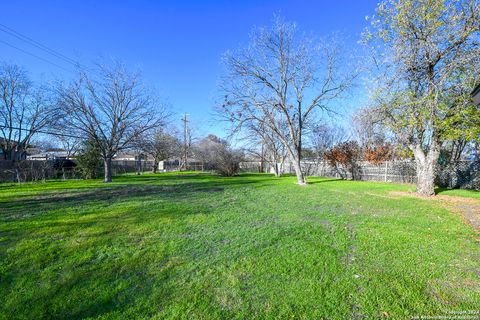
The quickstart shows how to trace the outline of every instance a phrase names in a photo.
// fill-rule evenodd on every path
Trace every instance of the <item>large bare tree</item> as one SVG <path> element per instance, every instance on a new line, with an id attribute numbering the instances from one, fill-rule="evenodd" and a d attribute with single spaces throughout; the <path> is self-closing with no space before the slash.
<path id="1" fill-rule="evenodd" d="M 306 126 L 315 116 L 317 110 L 331 110 L 331 103 L 342 95 L 352 83 L 353 75 L 347 76 L 343 72 L 340 46 L 333 41 L 318 43 L 298 32 L 295 24 L 276 18 L 270 28 L 255 29 L 252 35 L 250 45 L 234 52 L 228 52 L 223 59 L 228 70 L 221 88 L 226 99 L 218 112 L 232 122 L 235 130 L 241 130 L 246 127 L 268 127 L 284 146 L 295 170 L 298 184 L 302 185 L 307 183 L 301 166 L 303 137 Z"/>
<path id="2" fill-rule="evenodd" d="M 33 137 L 41 130 L 46 128 L 52 124 L 56 118 L 54 115 L 55 111 L 51 102 L 48 98 L 47 90 L 43 88 L 35 88 L 33 84 L 29 79 L 26 71 L 17 65 L 1 64 L 0 67 L 0 146 L 6 160 L 19 160 L 24 158 L 26 150 Z"/>
<path id="3" fill-rule="evenodd" d="M 111 161 L 113 157 L 120 151 L 132 147 L 134 143 L 141 135 L 162 125 L 167 115 L 164 105 L 147 92 L 141 81 L 139 73 L 131 73 L 121 64 L 117 62 L 112 66 L 99 66 L 98 71 L 95 76 L 83 70 L 78 79 L 67 85 L 61 85 L 58 90 L 59 105 L 65 113 L 64 119 L 66 124 L 72 131 L 82 135 L 98 144 L 104 164 L 104 181 L 109 183 L 112 179 Z"/>
<path id="4" fill-rule="evenodd" d="M 383 115 L 383 121 L 414 154 L 417 170 L 417 192 L 426 196 L 434 195 L 435 167 L 439 156 L 442 143 L 455 133 L 455 128 L 460 128 L 469 122 L 469 117 L 479 113 L 478 109 L 471 101 L 469 94 L 473 88 L 474 82 L 468 74 L 479 74 L 480 58 L 480 4 L 478 0 L 385 0 L 378 5 L 376 15 L 372 17 L 371 27 L 366 30 L 364 40 L 372 45 L 374 56 L 372 65 L 376 67 L 371 96 L 373 114 Z"/>

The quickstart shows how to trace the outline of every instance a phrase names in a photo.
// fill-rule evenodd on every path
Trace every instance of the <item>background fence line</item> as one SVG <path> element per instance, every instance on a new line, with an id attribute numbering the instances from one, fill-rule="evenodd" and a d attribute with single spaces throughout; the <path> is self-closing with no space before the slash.
<path id="1" fill-rule="evenodd" d="M 0 182 L 27 181 L 38 181 L 52 179 L 82 179 L 81 173 L 72 166 L 73 160 L 56 160 L 51 159 L 47 160 L 22 160 L 18 161 L 4 160 L 0 161 Z M 112 160 L 112 175 L 118 174 L 133 173 L 152 172 L 154 167 L 154 161 L 148 160 Z M 176 171 L 180 170 L 181 163 L 178 161 L 162 161 L 158 169 L 159 172 L 166 171 Z M 210 170 L 209 166 L 199 162 L 189 162 L 186 169 L 196 171 Z M 71 165 L 65 166 L 66 162 Z"/>
<path id="2" fill-rule="evenodd" d="M 353 165 L 353 169 L 340 166 L 335 167 L 324 161 L 302 161 L 301 165 L 307 175 L 312 176 L 316 176 L 359 180 L 384 182 L 405 183 L 416 183 L 416 163 L 412 160 L 398 160 L 394 161 L 389 161 L 376 164 L 370 163 L 366 161 L 358 161 Z M 480 190 L 480 162 L 476 161 L 459 161 L 451 165 L 438 165 L 436 172 L 436 184 L 442 187 L 471 189 Z M 242 171 L 259 172 L 261 167 L 261 162 L 245 162 L 241 164 Z M 289 161 L 279 165 L 282 174 L 295 174 L 293 166 Z M 266 172 L 272 172 L 272 166 L 267 164 Z"/>
<path id="3" fill-rule="evenodd" d="M 355 162 L 353 169 L 340 166 L 334 167 L 325 161 L 302 161 L 302 167 L 307 175 L 314 176 L 373 181 L 404 183 L 415 183 L 417 178 L 415 162 L 411 160 L 398 160 L 374 164 L 364 161 Z M 51 179 L 81 179 L 80 173 L 72 167 L 66 167 L 62 165 L 62 160 L 24 160 L 20 161 L 0 161 L 0 182 L 25 181 L 37 181 Z M 480 190 L 480 161 L 460 161 L 453 164 L 437 165 L 436 184 L 443 187 L 473 189 Z M 149 172 L 153 171 L 154 162 L 145 160 L 112 160 L 112 167 L 113 174 Z M 260 172 L 262 167 L 259 161 L 241 162 L 240 167 L 242 172 Z M 181 165 L 178 160 L 161 162 L 157 171 L 178 171 Z M 212 167 L 208 164 L 193 161 L 188 163 L 187 170 L 200 171 L 211 171 Z M 292 164 L 288 162 L 278 164 L 282 174 L 295 174 Z M 272 166 L 265 162 L 263 167 L 265 172 L 271 172 Z"/>

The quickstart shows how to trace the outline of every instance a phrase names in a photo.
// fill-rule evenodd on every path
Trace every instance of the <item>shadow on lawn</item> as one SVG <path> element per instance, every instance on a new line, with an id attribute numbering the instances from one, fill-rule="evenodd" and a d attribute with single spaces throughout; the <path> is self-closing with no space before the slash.
<path id="1" fill-rule="evenodd" d="M 62 271 L 49 275 L 42 273 L 44 283 L 51 289 L 37 291 L 33 303 L 43 307 L 34 311 L 39 318 L 75 318 L 96 317 L 114 312 L 124 312 L 143 304 L 152 296 L 164 303 L 168 303 L 173 289 L 170 278 L 175 276 L 176 264 L 180 262 L 169 256 L 168 242 L 164 240 L 165 229 L 157 229 L 158 218 L 164 217 L 182 219 L 199 212 L 199 208 L 205 205 L 201 200 L 212 194 L 220 196 L 227 189 L 267 185 L 278 179 L 257 175 L 243 175 L 233 178 L 222 178 L 209 175 L 165 175 L 153 176 L 117 177 L 112 184 L 94 184 L 90 188 L 66 189 L 59 184 L 59 192 L 29 195 L 25 197 L 5 199 L 1 204 L 0 220 L 7 223 L 0 234 L 6 241 L 0 242 L 0 249 L 13 248 L 19 241 L 31 240 L 18 257 L 10 256 L 12 268 L 4 269 L 3 286 L 7 291 L 13 288 L 18 270 L 34 270 L 35 279 L 41 279 L 39 271 L 47 267 L 53 268 L 61 260 Z M 74 213 L 90 212 L 101 213 L 102 207 L 125 201 L 128 206 L 125 210 L 111 210 L 114 214 L 99 215 L 92 218 L 82 219 Z M 175 207 L 164 207 L 160 204 L 157 211 L 145 214 L 143 201 L 151 199 L 165 200 Z M 10 315 L 25 313 L 20 307 L 28 303 L 21 298 L 16 305 L 19 310 L 7 310 Z M 39 262 L 23 259 L 32 252 L 46 258 Z M 76 294 L 83 294 L 92 291 L 87 299 L 63 299 Z M 179 224 L 179 236 L 188 237 L 191 231 Z M 73 252 L 79 252 L 79 259 L 60 260 Z M 158 259 L 158 268 L 151 274 L 151 259 Z M 145 315 L 159 312 L 145 305 Z M 61 209 L 79 208 L 70 214 L 63 214 Z M 35 218 L 35 223 L 25 225 L 24 219 Z M 60 216 L 40 216 L 53 211 Z M 7 260 L 7 254 L 0 254 L 0 259 Z M 165 255 L 159 249 L 165 245 Z M 187 205 L 175 205 L 181 201 Z"/>
<path id="2" fill-rule="evenodd" d="M 349 180 L 339 179 L 323 179 L 319 180 L 312 180 L 314 181 L 309 180 L 308 183 L 309 184 L 316 184 L 323 183 L 334 182 L 347 181 Z"/>
<path id="3" fill-rule="evenodd" d="M 97 186 L 91 188 L 71 189 L 62 189 L 58 192 L 41 195 L 29 196 L 1 202 L 2 212 L 0 216 L 0 221 L 13 221 L 26 218 L 30 218 L 49 211 L 76 207 L 80 208 L 89 205 L 110 205 L 121 202 L 152 198 L 169 200 L 173 202 L 189 200 L 207 193 L 222 193 L 227 188 L 243 187 L 261 184 L 265 185 L 274 179 L 270 179 L 256 175 L 245 175 L 235 178 L 225 178 L 202 174 L 190 175 L 181 174 L 177 176 L 171 175 L 122 177 L 115 179 L 114 183 Z"/>
<path id="4" fill-rule="evenodd" d="M 15 268 L 5 268 L 3 275 L 2 289 L 13 289 L 19 269 L 30 272 L 36 284 L 40 283 L 44 286 L 49 286 L 48 290 L 30 287 L 36 293 L 28 299 L 21 296 L 15 305 L 16 309 L 3 309 L 0 305 L 0 313 L 14 315 L 23 315 L 26 311 L 22 306 L 29 304 L 40 306 L 40 309 L 27 311 L 30 317 L 50 319 L 55 318 L 81 319 L 106 315 L 112 312 L 124 312 L 133 307 L 137 307 L 141 302 L 149 299 L 153 294 L 163 302 L 168 301 L 172 288 L 168 279 L 175 275 L 176 262 L 167 255 L 160 257 L 155 270 L 155 276 L 151 274 L 151 258 L 144 258 L 148 253 L 142 244 L 143 239 L 132 239 L 120 229 L 111 230 L 113 219 L 101 219 L 96 223 L 101 225 L 104 231 L 87 237 L 78 234 L 61 239 L 50 240 L 44 237 L 36 239 L 36 248 L 30 248 L 44 258 L 40 267 L 36 261 L 31 262 L 26 259 L 17 259 L 10 264 Z M 93 252 L 93 256 L 86 261 L 81 254 L 76 258 L 68 244 L 76 239 L 83 240 L 74 250 L 80 252 Z M 72 222 L 63 223 L 65 227 L 76 227 L 75 232 L 88 229 L 88 223 Z M 58 265 L 57 254 L 61 262 L 61 268 L 55 273 L 43 272 L 43 268 L 54 268 Z M 69 250 L 72 259 L 62 260 L 65 250 Z M 143 253 L 125 258 L 126 253 L 136 251 Z M 20 239 L 32 239 L 32 234 L 18 236 Z M 145 309 L 143 313 L 147 315 L 153 311 Z M 29 279 L 23 286 L 31 286 Z M 159 246 L 164 244 L 157 240 Z M 120 255 L 115 254 L 121 249 Z M 130 220 L 127 224 L 134 224 Z M 114 249 L 110 254 L 110 248 Z M 27 255 L 32 253 L 25 251 Z M 84 298 L 78 298 L 80 294 Z"/>
<path id="5" fill-rule="evenodd" d="M 469 189 L 453 188 L 448 188 L 436 187 L 435 190 L 435 194 L 440 194 L 453 191 L 456 190 L 461 191 L 474 195 L 480 195 L 480 191 L 478 190 Z"/>
<path id="6" fill-rule="evenodd" d="M 79 219 L 73 215 L 58 219 L 47 218 L 40 223 L 28 225 L 21 223 L 22 219 L 34 217 L 49 211 L 83 206 L 87 208 L 89 204 L 107 205 L 123 201 L 145 199 L 152 197 L 174 201 L 183 198 L 201 196 L 207 193 L 222 193 L 227 185 L 222 181 L 209 181 L 200 177 L 183 177 L 182 181 L 170 185 L 162 184 L 166 179 L 154 177 L 134 177 L 117 180 L 136 183 L 127 185 L 123 184 L 102 185 L 89 190 L 63 190 L 59 193 L 36 196 L 1 203 L 1 220 L 14 223 L 20 219 L 20 223 L 0 232 L 0 236 L 8 240 L 0 242 L 0 259 L 4 261 L 7 257 L 5 247 L 14 248 L 19 241 L 30 240 L 30 247 L 22 250 L 33 250 L 37 254 L 48 258 L 41 267 L 22 258 L 14 260 L 15 269 L 4 269 L 2 289 L 8 288 L 13 290 L 16 270 L 41 270 L 47 266 L 55 266 L 57 258 L 72 250 L 79 252 L 93 252 L 93 256 L 87 260 L 81 258 L 62 262 L 62 271 L 50 275 L 42 274 L 44 283 L 50 285 L 50 290 L 38 290 L 32 301 L 17 301 L 18 310 L 7 310 L 0 306 L 0 313 L 13 315 L 25 313 L 20 307 L 29 302 L 43 307 L 32 312 L 39 318 L 62 318 L 79 319 L 89 317 L 96 317 L 118 311 L 125 311 L 152 296 L 152 286 L 156 285 L 155 297 L 163 301 L 168 301 L 170 289 L 168 278 L 172 276 L 175 265 L 167 255 L 160 259 L 155 275 L 157 281 L 152 281 L 149 260 L 140 255 L 133 255 L 124 261 L 125 252 L 145 250 L 143 241 L 153 241 L 163 245 L 161 234 L 149 233 L 151 239 L 131 232 L 142 225 L 149 229 L 149 222 L 161 216 L 168 216 L 179 218 L 195 213 L 195 206 L 176 207 L 175 212 L 159 209 L 159 214 L 144 215 L 140 209 L 135 210 L 142 205 L 135 203 L 128 208 L 132 212 L 101 216 L 90 219 Z M 64 300 L 59 308 L 58 300 L 71 295 L 73 290 L 76 294 L 91 291 L 101 294 L 100 298 L 90 294 L 90 298 Z M 245 180 L 228 181 L 229 186 L 247 186 L 257 182 Z M 36 278 L 42 278 L 37 273 Z"/>

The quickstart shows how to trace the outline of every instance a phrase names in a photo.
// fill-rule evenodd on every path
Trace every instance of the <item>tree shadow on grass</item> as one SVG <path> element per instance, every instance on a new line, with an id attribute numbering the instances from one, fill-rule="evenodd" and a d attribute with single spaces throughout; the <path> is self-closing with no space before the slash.
<path id="1" fill-rule="evenodd" d="M 217 177 L 205 174 L 197 174 L 195 175 L 182 175 L 136 176 L 122 177 L 111 184 L 95 185 L 90 188 L 68 189 L 59 188 L 58 192 L 23 196 L 20 198 L 0 200 L 0 205 L 2 209 L 0 213 L 0 221 L 9 222 L 30 218 L 52 211 L 61 212 L 62 209 L 80 208 L 86 208 L 94 206 L 108 206 L 124 202 L 153 199 L 164 200 L 175 202 L 187 201 L 201 196 L 205 194 L 217 193 L 221 195 L 226 189 L 251 186 L 265 186 L 276 179 L 258 175 L 243 175 L 237 178 Z"/>
<path id="2" fill-rule="evenodd" d="M 191 215 L 198 214 L 210 197 L 221 197 L 225 190 L 239 188 L 268 185 L 274 178 L 257 175 L 243 175 L 232 178 L 223 178 L 210 175 L 199 174 L 195 175 L 154 175 L 117 177 L 112 184 L 82 183 L 75 185 L 60 182 L 43 193 L 24 194 L 20 197 L 10 196 L 0 201 L 0 260 L 3 264 L 1 291 L 6 293 L 4 306 L 0 306 L 0 313 L 12 316 L 43 318 L 63 318 L 78 319 L 87 317 L 112 316 L 121 316 L 134 309 L 145 308 L 143 314 L 147 317 L 159 313 L 162 305 L 170 303 L 174 289 L 171 278 L 178 277 L 180 258 L 168 255 L 186 251 L 171 248 L 174 239 L 185 241 L 192 232 L 188 223 L 164 224 L 164 221 L 188 219 Z M 25 291 L 33 292 L 33 297 L 16 294 L 19 281 L 23 281 L 22 285 Z M 161 200 L 152 203 L 153 209 L 144 203 L 151 200 Z M 28 304 L 36 308 L 28 311 L 23 307 Z M 151 306 L 152 296 L 158 305 Z M 116 204 L 115 208 L 105 208 Z M 176 228 L 171 233 L 168 228 Z"/>
<path id="3" fill-rule="evenodd" d="M 308 184 L 314 184 L 325 183 L 334 182 L 347 181 L 349 180 L 339 179 L 322 179 L 318 180 L 308 181 Z"/>
<path id="4" fill-rule="evenodd" d="M 138 308 L 139 303 L 150 301 L 153 294 L 163 304 L 169 301 L 172 290 L 169 279 L 176 276 L 176 263 L 169 256 L 167 251 L 164 256 L 158 256 L 158 261 L 152 261 L 152 256 L 144 259 L 144 255 L 149 253 L 138 254 L 143 248 L 139 241 L 133 241 L 120 229 L 97 233 L 74 249 L 68 248 L 67 244 L 79 236 L 72 235 L 65 241 L 46 241 L 46 239 L 36 239 L 37 245 L 28 251 L 23 250 L 23 254 L 43 257 L 40 263 L 37 258 L 30 262 L 26 258 L 18 259 L 2 257 L 2 260 L 8 262 L 8 266 L 3 271 L 1 288 L 4 293 L 5 305 L 0 306 L 0 313 L 14 317 L 30 317 L 38 319 L 64 318 L 77 319 L 107 315 L 113 312 L 118 316 L 132 308 Z M 22 287 L 25 291 L 33 293 L 31 297 L 15 294 L 19 279 L 23 280 Z M 86 229 L 88 224 L 81 222 L 69 224 L 77 233 Z M 104 228 L 110 228 L 113 221 L 102 219 L 96 222 Z M 76 257 L 72 251 L 93 253 L 87 260 L 80 254 Z M 152 307 L 141 312 L 146 316 L 158 312 Z M 135 251 L 137 255 L 126 258 L 130 251 Z M 14 301 L 7 304 L 9 296 L 15 296 Z M 35 309 L 24 309 L 25 305 L 35 306 Z M 146 249 L 155 252 L 154 245 Z M 154 277 L 150 274 L 156 265 Z M 162 246 L 161 240 L 156 241 Z M 114 255 L 120 251 L 120 256 Z M 27 271 L 29 277 L 24 277 Z M 58 252 L 54 256 L 51 252 Z M 57 271 L 44 271 L 44 269 Z M 63 250 L 69 250 L 66 254 Z"/>
<path id="5" fill-rule="evenodd" d="M 6 263 L 2 276 L 1 290 L 7 294 L 5 298 L 16 297 L 0 308 L 0 312 L 12 316 L 26 315 L 37 318 L 62 318 L 77 319 L 107 315 L 121 316 L 133 309 L 144 308 L 142 315 L 149 317 L 161 311 L 161 306 L 170 303 L 173 288 L 171 279 L 177 276 L 177 258 L 170 256 L 169 243 L 160 229 L 157 233 L 155 228 L 158 218 L 182 219 L 189 215 L 199 213 L 195 205 L 175 206 L 175 212 L 167 208 L 159 208 L 158 213 L 144 212 L 142 201 L 151 197 L 174 201 L 184 198 L 203 197 L 208 193 L 221 194 L 227 186 L 222 181 L 194 182 L 186 180 L 172 185 L 139 184 L 133 185 L 111 185 L 86 192 L 82 190 L 65 191 L 61 193 L 4 203 L 2 215 L 20 220 L 26 211 L 46 211 L 72 207 L 81 207 L 93 202 L 107 204 L 120 201 L 141 200 L 130 204 L 127 210 L 86 219 L 78 219 L 73 215 L 65 215 L 57 219 L 48 218 L 31 224 L 4 225 L 0 236 L 10 240 L 0 242 L 0 248 L 14 248 L 19 241 L 27 241 L 20 251 L 7 254 L 7 250 L 1 250 L 0 259 Z M 19 279 L 23 279 L 24 288 L 34 293 L 33 298 L 14 294 Z M 241 180 L 228 182 L 231 187 L 251 186 L 256 181 Z M 35 306 L 35 310 L 25 310 L 22 306 L 28 304 Z M 156 306 L 151 305 L 153 295 L 158 302 Z M 158 248 L 164 246 L 166 251 L 160 254 Z M 181 236 L 182 224 L 176 226 Z M 29 255 L 40 258 L 29 259 Z M 46 272 L 42 270 L 58 270 Z"/>
<path id="6" fill-rule="evenodd" d="M 464 192 L 466 194 L 464 195 L 480 196 L 480 190 L 465 189 L 457 188 L 450 189 L 452 188 L 435 187 L 435 194 L 439 194 L 446 193 L 454 191 Z"/>

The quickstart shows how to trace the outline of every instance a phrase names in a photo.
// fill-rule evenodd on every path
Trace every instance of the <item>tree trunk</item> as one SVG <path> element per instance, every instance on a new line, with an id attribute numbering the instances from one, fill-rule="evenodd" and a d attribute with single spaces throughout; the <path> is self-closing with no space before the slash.
<path id="1" fill-rule="evenodd" d="M 276 178 L 280 177 L 280 170 L 279 166 L 277 162 L 274 162 L 274 173 L 275 177 L 278 177 Z"/>
<path id="2" fill-rule="evenodd" d="M 262 141 L 261 150 L 260 164 L 259 171 L 260 173 L 264 173 L 265 169 L 264 168 L 265 164 L 264 166 L 264 144 Z"/>
<path id="3" fill-rule="evenodd" d="M 17 164 L 15 164 L 15 173 L 16 181 L 19 183 L 21 183 L 20 169 L 19 169 Z"/>
<path id="4" fill-rule="evenodd" d="M 142 166 L 141 161 L 139 157 L 135 157 L 136 161 L 135 159 L 135 165 L 136 175 L 140 175 L 141 173 L 142 168 L 140 167 Z"/>
<path id="5" fill-rule="evenodd" d="M 104 159 L 104 182 L 107 183 L 111 182 L 112 180 L 111 162 L 113 160 L 109 157 L 105 158 Z"/>
<path id="6" fill-rule="evenodd" d="M 417 161 L 417 193 L 427 196 L 431 196 L 435 195 L 434 186 L 434 182 L 435 174 L 434 165 L 425 162 Z"/>
<path id="7" fill-rule="evenodd" d="M 425 154 L 420 145 L 414 147 L 413 152 L 415 157 L 417 174 L 417 193 L 426 196 L 435 196 L 435 169 L 440 153 L 440 149 L 438 143 L 433 141 L 427 154 Z"/>
<path id="8" fill-rule="evenodd" d="M 303 172 L 301 168 L 301 163 L 300 159 L 295 159 L 293 162 L 294 168 L 296 175 L 297 179 L 297 183 L 300 185 L 306 185 L 307 183 Z"/>
<path id="9" fill-rule="evenodd" d="M 303 124 L 302 126 L 301 108 L 301 104 L 299 101 L 298 106 L 298 111 L 300 116 L 298 118 L 298 125 L 299 130 L 298 135 L 298 143 L 296 147 L 296 152 L 297 154 L 295 158 L 294 156 L 294 168 L 296 173 L 297 179 L 297 183 L 300 185 L 306 185 L 307 183 L 303 172 L 301 167 L 302 149 L 302 130 Z"/>
<path id="10" fill-rule="evenodd" d="M 153 172 L 154 174 L 157 173 L 158 167 L 158 162 L 155 158 L 153 166 Z"/>

